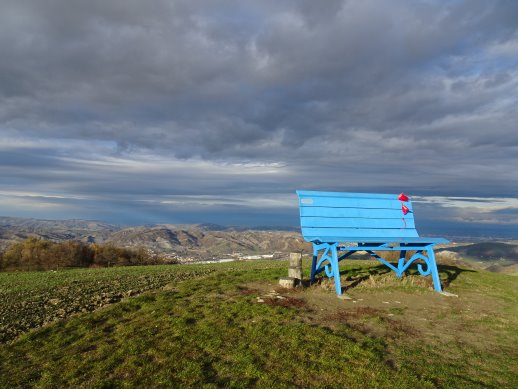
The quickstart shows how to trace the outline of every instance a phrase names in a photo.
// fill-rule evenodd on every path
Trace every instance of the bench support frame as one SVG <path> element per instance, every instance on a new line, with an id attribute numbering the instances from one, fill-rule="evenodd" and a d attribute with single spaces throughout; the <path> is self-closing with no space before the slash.
<path id="1" fill-rule="evenodd" d="M 337 295 L 342 295 L 342 290 L 340 280 L 340 275 L 339 262 L 345 259 L 357 251 L 364 251 L 381 262 L 395 272 L 397 277 L 401 277 L 411 264 L 419 259 L 425 263 L 426 267 L 425 269 L 421 263 L 417 263 L 417 269 L 422 276 L 432 276 L 434 288 L 437 292 L 442 292 L 442 289 L 436 263 L 433 247 L 436 243 L 396 243 L 393 247 L 388 243 L 360 243 L 356 246 L 339 246 L 338 243 L 313 243 L 313 258 L 311 270 L 311 282 L 315 282 L 315 276 L 323 271 L 330 278 L 334 278 L 335 287 Z M 400 251 L 400 257 L 398 261 L 397 267 L 378 255 L 375 251 Z M 415 251 L 411 258 L 406 261 L 405 257 L 406 251 Z M 346 252 L 339 256 L 337 252 Z"/>

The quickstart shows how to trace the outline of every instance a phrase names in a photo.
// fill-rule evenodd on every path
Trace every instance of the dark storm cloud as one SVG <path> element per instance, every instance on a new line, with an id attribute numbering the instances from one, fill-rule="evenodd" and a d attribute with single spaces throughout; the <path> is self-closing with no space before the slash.
<path id="1" fill-rule="evenodd" d="M 428 1 L 272 1 L 250 2 L 218 1 L 18 1 L 0 0 L 0 117 L 2 189 L 45 196 L 59 194 L 90 201 L 92 208 L 126 207 L 139 214 L 135 220 L 157 212 L 149 210 L 178 205 L 160 202 L 169 196 L 192 195 L 192 204 L 198 204 L 197 196 L 232 196 L 231 206 L 244 207 L 237 199 L 257 196 L 286 199 L 298 187 L 335 190 L 407 192 L 419 195 L 439 195 L 475 197 L 516 197 L 518 186 L 518 131 L 518 3 L 510 1 L 461 1 L 448 3 Z M 225 205 L 212 203 L 213 210 Z"/>

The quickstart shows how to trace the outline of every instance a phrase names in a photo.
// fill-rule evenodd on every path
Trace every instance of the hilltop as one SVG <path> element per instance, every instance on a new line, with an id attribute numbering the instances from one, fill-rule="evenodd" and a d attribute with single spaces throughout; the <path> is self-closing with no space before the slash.
<path id="1" fill-rule="evenodd" d="M 287 273 L 287 261 L 241 261 L 230 263 L 203 265 L 170 265 L 66 270 L 55 272 L 30 272 L 0 273 L 3 304 L 0 308 L 0 332 L 9 334 L 0 347 L 0 387 L 340 387 L 357 388 L 516 387 L 518 383 L 518 332 L 518 314 L 516 277 L 446 265 L 438 266 L 444 289 L 459 297 L 449 297 L 432 291 L 430 277 L 420 277 L 414 266 L 402 280 L 376 261 L 347 261 L 342 268 L 343 283 L 350 300 L 337 299 L 330 282 L 324 279 L 309 287 L 291 290 L 278 289 L 277 279 Z M 304 261 L 305 277 L 308 278 L 309 261 Z"/>

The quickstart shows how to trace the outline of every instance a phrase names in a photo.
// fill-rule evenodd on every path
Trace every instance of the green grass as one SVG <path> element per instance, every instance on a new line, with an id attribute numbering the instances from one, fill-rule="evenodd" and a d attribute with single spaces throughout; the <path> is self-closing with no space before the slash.
<path id="1" fill-rule="evenodd" d="M 290 387 L 294 386 L 383 387 L 518 387 L 518 290 L 516 277 L 446 267 L 441 268 L 441 277 L 449 292 L 459 294 L 458 298 L 438 295 L 411 275 L 402 281 L 384 272 L 384 268 L 371 261 L 359 261 L 343 267 L 345 285 L 356 285 L 346 291 L 354 300 L 340 300 L 322 284 L 298 291 L 271 293 L 279 277 L 286 274 L 287 262 L 255 261 L 214 265 L 106 269 L 69 271 L 59 275 L 61 280 L 48 281 L 46 273 L 0 274 L 0 284 L 7 292 L 47 291 L 45 284 L 54 289 L 78 279 L 83 280 L 83 286 L 123 278 L 130 284 L 147 272 L 192 272 L 190 277 L 172 277 L 165 289 L 156 289 L 91 312 L 81 313 L 25 334 L 9 344 L 0 345 L 0 387 L 169 387 L 173 386 Z"/>

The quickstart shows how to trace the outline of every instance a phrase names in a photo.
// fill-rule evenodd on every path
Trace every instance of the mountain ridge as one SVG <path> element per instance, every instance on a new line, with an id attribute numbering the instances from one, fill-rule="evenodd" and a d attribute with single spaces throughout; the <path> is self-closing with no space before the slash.
<path id="1" fill-rule="evenodd" d="M 183 257 L 189 257 L 201 259 L 218 257 L 222 255 L 235 253 L 248 254 L 298 251 L 308 249 L 309 245 L 304 242 L 298 231 L 277 230 L 271 229 L 263 230 L 239 227 L 227 227 L 214 224 L 162 224 L 142 226 L 123 226 L 90 220 L 73 219 L 67 220 L 48 220 L 6 217 L 0 217 L 0 248 L 4 249 L 11 243 L 32 237 L 56 241 L 73 240 L 81 241 L 85 243 L 96 243 L 111 244 L 122 247 L 144 247 L 154 252 L 173 254 Z"/>

